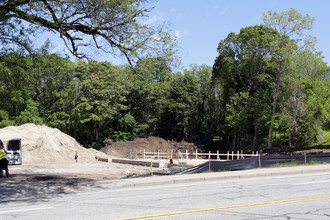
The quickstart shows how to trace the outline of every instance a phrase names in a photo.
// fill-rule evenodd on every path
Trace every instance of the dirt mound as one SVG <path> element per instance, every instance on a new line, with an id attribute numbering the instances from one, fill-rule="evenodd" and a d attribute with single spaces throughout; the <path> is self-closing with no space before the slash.
<path id="1" fill-rule="evenodd" d="M 9 139 L 18 138 L 22 138 L 22 164 L 35 164 L 46 165 L 50 163 L 53 164 L 74 163 L 74 157 L 76 150 L 78 154 L 78 161 L 87 163 L 95 161 L 94 160 L 96 152 L 100 156 L 106 157 L 106 155 L 93 149 L 87 149 L 82 146 L 73 138 L 57 129 L 48 127 L 43 125 L 37 125 L 29 123 L 19 126 L 11 126 L 1 129 L 0 130 L 0 137 L 5 144 Z"/>
<path id="2" fill-rule="evenodd" d="M 179 151 L 183 153 L 187 151 L 190 152 L 196 152 L 196 150 L 201 153 L 201 150 L 197 148 L 194 144 L 185 142 L 186 141 L 179 142 L 171 141 L 167 141 L 159 137 L 151 137 L 145 138 L 139 138 L 133 141 L 125 142 L 114 142 L 109 139 L 104 140 L 105 146 L 100 151 L 112 156 L 112 157 L 127 158 L 142 158 L 144 151 L 149 152 L 164 152 L 169 155 L 172 150 L 174 154 L 179 152 Z"/>

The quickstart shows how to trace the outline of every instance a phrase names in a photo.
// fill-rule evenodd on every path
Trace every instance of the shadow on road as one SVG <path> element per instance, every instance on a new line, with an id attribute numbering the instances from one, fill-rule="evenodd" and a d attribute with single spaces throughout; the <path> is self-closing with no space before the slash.
<path id="1" fill-rule="evenodd" d="M 14 174 L 7 178 L 0 178 L 0 204 L 12 202 L 24 201 L 27 202 L 35 202 L 66 194 L 82 191 L 87 187 L 100 188 L 93 179 L 78 177 L 67 176 L 57 175 L 27 174 Z"/>

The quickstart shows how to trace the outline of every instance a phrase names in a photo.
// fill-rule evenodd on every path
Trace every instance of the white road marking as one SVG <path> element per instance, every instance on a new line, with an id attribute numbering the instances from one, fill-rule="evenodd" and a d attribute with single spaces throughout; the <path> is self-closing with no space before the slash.
<path id="1" fill-rule="evenodd" d="M 10 210 L 4 211 L 0 211 L 0 214 L 11 213 L 22 212 L 31 211 L 42 210 L 47 209 L 51 209 L 55 207 L 51 206 L 48 206 L 50 207 L 41 207 L 22 209 Z"/>
<path id="2" fill-rule="evenodd" d="M 325 183 L 329 183 L 330 181 L 330 180 L 326 180 L 322 181 L 314 181 L 301 183 L 290 184 L 293 185 L 303 185 L 314 184 Z"/>

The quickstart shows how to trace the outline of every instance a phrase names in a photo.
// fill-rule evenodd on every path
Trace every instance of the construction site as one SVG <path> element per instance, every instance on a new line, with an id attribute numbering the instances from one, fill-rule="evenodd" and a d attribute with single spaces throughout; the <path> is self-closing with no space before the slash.
<path id="1" fill-rule="evenodd" d="M 231 171 L 267 167 L 275 163 L 286 163 L 294 160 L 302 164 L 312 161 L 329 162 L 330 158 L 329 154 L 313 155 L 261 155 L 257 151 L 247 154 L 243 152 L 203 152 L 193 144 L 185 142 L 168 141 L 158 137 L 142 138 L 127 142 L 114 142 L 108 139 L 104 141 L 104 146 L 98 151 L 94 149 L 87 149 L 79 144 L 75 139 L 57 129 L 41 125 L 26 124 L 19 126 L 12 126 L 0 129 L 0 138 L 8 149 L 8 141 L 19 142 L 19 147 L 13 147 L 20 150 L 19 154 L 20 158 L 10 162 L 9 169 L 9 178 L 2 178 L 0 182 L 1 189 L 6 191 L 5 195 L 17 196 L 36 193 L 41 194 L 45 192 L 50 193 L 67 193 L 90 189 L 96 182 L 114 180 L 131 177 L 153 175 L 166 175 L 203 172 Z M 9 159 L 15 155 L 8 155 Z M 78 156 L 76 161 L 74 155 Z"/>
<path id="2" fill-rule="evenodd" d="M 43 125 L 37 125 L 29 123 L 19 126 L 10 126 L 0 130 L 0 137 L 6 147 L 8 140 L 20 140 L 21 144 L 20 163 L 9 165 L 9 178 L 2 178 L 0 182 L 0 187 L 3 189 L 2 185 L 10 182 L 15 184 L 15 186 L 23 190 L 32 186 L 40 185 L 41 189 L 50 186 L 56 191 L 61 191 L 66 192 L 80 190 L 85 185 L 94 181 L 115 180 L 125 177 L 131 174 L 140 175 L 152 172 L 163 171 L 168 168 L 166 166 L 158 167 L 161 160 L 163 165 L 169 163 L 169 158 L 150 158 L 137 160 L 132 156 L 139 154 L 141 157 L 141 152 L 151 151 L 155 152 L 171 150 L 175 152 L 200 152 L 200 150 L 193 145 L 185 142 L 179 143 L 171 141 L 167 141 L 161 138 L 153 137 L 142 139 L 138 139 L 134 141 L 117 143 L 110 140 L 105 140 L 105 146 L 99 151 L 92 149 L 88 149 L 82 146 L 73 138 L 57 129 L 48 127 Z M 148 162 L 147 164 L 136 163 L 136 164 L 112 162 L 113 159 Z M 76 152 L 78 156 L 77 161 L 75 159 Z M 152 160 L 154 164 L 150 166 Z"/>

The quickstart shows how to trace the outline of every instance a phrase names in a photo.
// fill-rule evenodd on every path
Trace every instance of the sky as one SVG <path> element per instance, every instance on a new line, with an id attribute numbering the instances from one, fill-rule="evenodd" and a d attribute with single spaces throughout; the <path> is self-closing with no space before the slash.
<path id="1" fill-rule="evenodd" d="M 270 10 L 276 12 L 282 12 L 293 8 L 304 16 L 308 14 L 315 19 L 312 30 L 305 33 L 316 37 L 317 41 L 316 47 L 318 51 L 323 51 L 324 60 L 330 67 L 330 0 L 159 0 L 157 1 L 151 0 L 149 4 L 156 7 L 148 14 L 147 22 L 152 25 L 156 25 L 165 22 L 168 24 L 172 35 L 176 35 L 181 49 L 181 62 L 184 69 L 188 69 L 191 64 L 213 66 L 217 54 L 217 47 L 220 41 L 225 39 L 229 33 L 233 32 L 238 34 L 241 28 L 263 24 L 262 14 L 266 13 Z M 102 61 L 108 61 L 116 65 L 125 64 L 128 62 L 123 58 L 118 58 L 101 55 L 95 60 Z M 63 41 L 60 42 L 54 49 L 54 53 L 64 48 Z"/>
<path id="2" fill-rule="evenodd" d="M 312 30 L 305 33 L 316 37 L 317 41 L 316 47 L 318 51 L 322 51 L 326 63 L 330 66 L 330 0 L 202 0 L 160 0 L 154 3 L 155 7 L 148 18 L 155 23 L 164 21 L 169 24 L 172 34 L 176 34 L 180 47 L 182 48 L 181 55 L 184 68 L 188 68 L 192 64 L 213 66 L 215 58 L 218 56 L 217 47 L 220 41 L 225 39 L 230 32 L 239 33 L 240 29 L 245 27 L 263 24 L 262 14 L 266 13 L 270 10 L 276 12 L 288 11 L 292 7 L 304 16 L 308 14 L 315 19 Z"/>

